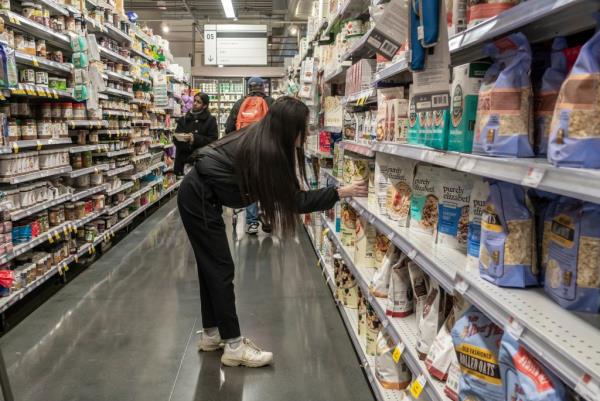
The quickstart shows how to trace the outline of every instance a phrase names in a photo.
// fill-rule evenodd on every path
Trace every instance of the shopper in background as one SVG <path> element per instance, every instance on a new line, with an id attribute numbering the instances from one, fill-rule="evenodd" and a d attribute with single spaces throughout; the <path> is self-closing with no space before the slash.
<path id="1" fill-rule="evenodd" d="M 259 77 L 251 77 L 248 81 L 248 95 L 238 100 L 234 105 L 226 122 L 225 133 L 227 134 L 250 125 L 262 119 L 270 107 L 273 103 L 273 99 L 265 94 L 265 88 L 263 79 Z M 259 222 L 258 203 L 253 203 L 246 208 L 246 232 L 253 235 L 258 233 Z M 263 219 L 262 224 L 262 230 L 267 233 L 271 233 L 271 228 Z"/>
<path id="2" fill-rule="evenodd" d="M 260 367 L 272 362 L 272 353 L 261 350 L 248 339 L 241 337 L 235 302 L 233 279 L 235 267 L 231 256 L 221 207 L 241 208 L 259 200 L 267 221 L 284 234 L 294 234 L 299 220 L 298 214 L 331 209 L 340 198 L 367 195 L 367 186 L 363 183 L 340 188 L 331 187 L 303 192 L 298 175 L 306 182 L 304 163 L 304 148 L 309 110 L 300 100 L 289 97 L 282 97 L 273 103 L 269 112 L 260 122 L 240 130 L 198 151 L 198 157 L 193 169 L 183 180 L 178 195 L 178 206 L 184 226 L 193 248 L 197 264 L 199 279 L 203 330 L 198 343 L 199 350 L 212 351 L 225 347 L 221 362 L 228 366 L 239 366 Z"/>
<path id="3" fill-rule="evenodd" d="M 190 157 L 194 151 L 214 141 L 218 138 L 218 126 L 215 118 L 208 109 L 210 101 L 209 96 L 204 93 L 199 93 L 194 96 L 192 109 L 179 119 L 177 123 L 176 133 L 174 137 L 174 142 L 176 149 L 174 168 L 174 172 L 176 176 L 183 176 L 185 163 L 191 162 Z"/>

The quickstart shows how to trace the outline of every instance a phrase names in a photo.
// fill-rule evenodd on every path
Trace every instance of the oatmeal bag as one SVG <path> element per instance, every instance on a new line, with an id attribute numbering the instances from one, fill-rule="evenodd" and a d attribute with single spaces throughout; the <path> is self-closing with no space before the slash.
<path id="1" fill-rule="evenodd" d="M 533 157 L 533 114 L 532 89 L 530 77 L 531 59 L 531 50 L 526 37 L 520 33 L 516 33 L 485 46 L 485 53 L 492 58 L 493 63 L 487 71 L 482 82 L 479 94 L 477 114 L 473 152 L 490 156 L 505 157 Z"/>
<path id="2" fill-rule="evenodd" d="M 381 323 L 376 313 L 371 304 L 367 302 L 366 305 L 367 306 L 366 323 L 367 328 L 366 335 L 366 354 L 370 356 L 376 356 L 377 343 L 377 339 L 381 328 Z"/>
<path id="3" fill-rule="evenodd" d="M 453 171 L 445 169 L 440 171 L 440 182 L 438 186 L 439 210 L 439 215 L 437 231 L 437 242 L 442 245 L 466 253 L 468 236 L 469 210 L 469 205 L 472 188 L 472 179 L 470 174 Z"/>
<path id="4" fill-rule="evenodd" d="M 407 387 L 410 383 L 412 379 L 412 373 L 401 358 L 397 364 L 394 360 L 393 355 L 395 345 L 390 337 L 381 330 L 378 335 L 375 362 L 375 376 L 383 388 L 390 390 L 401 390 Z"/>
<path id="5" fill-rule="evenodd" d="M 382 265 L 375 273 L 372 278 L 369 288 L 373 296 L 380 298 L 387 298 L 389 288 L 392 269 L 400 257 L 401 253 L 396 247 L 390 246 L 384 258 Z"/>
<path id="6" fill-rule="evenodd" d="M 455 321 L 454 316 L 450 314 L 440 329 L 433 342 L 427 354 L 425 361 L 426 366 L 430 374 L 437 379 L 443 381 L 447 380 L 448 370 L 452 361 L 452 357 L 454 353 L 454 347 L 452 341 L 452 337 L 450 333 Z"/>
<path id="7" fill-rule="evenodd" d="M 418 165 L 416 171 L 413 183 L 412 190 L 410 213 L 410 227 L 411 231 L 427 234 L 433 236 L 437 228 L 438 222 L 438 205 L 439 201 L 437 196 L 438 192 L 437 190 L 441 168 L 425 165 Z"/>
<path id="8" fill-rule="evenodd" d="M 376 235 L 376 239 L 375 260 L 376 268 L 380 268 L 385 260 L 385 256 L 387 253 L 389 248 L 393 246 L 387 236 L 383 234 L 378 232 Z"/>
<path id="9" fill-rule="evenodd" d="M 358 309 L 358 285 L 356 279 L 350 271 L 347 265 L 342 261 L 341 278 L 341 298 L 340 300 L 343 305 L 351 309 Z"/>
<path id="10" fill-rule="evenodd" d="M 423 310 L 429 291 L 429 278 L 415 262 L 409 260 L 408 264 L 409 274 L 413 296 L 414 309 L 418 325 L 420 319 L 423 314 Z"/>
<path id="11" fill-rule="evenodd" d="M 600 205 L 565 197 L 561 197 L 555 208 L 551 228 L 545 279 L 545 290 L 549 295 L 553 299 L 563 307 L 570 310 L 592 313 L 600 313 L 600 225 Z"/>
<path id="12" fill-rule="evenodd" d="M 431 280 L 428 293 L 421 311 L 421 315 L 417 316 L 418 326 L 418 331 L 417 335 L 418 339 L 416 347 L 417 353 L 421 360 L 425 360 L 431 346 L 444 320 L 445 293 L 434 280 Z"/>
<path id="13" fill-rule="evenodd" d="M 505 332 L 502 338 L 499 353 L 500 373 L 505 390 L 505 401 L 567 401 L 567 394 L 564 384 L 549 370 L 534 358 L 519 342 L 511 333 Z"/>
<path id="14" fill-rule="evenodd" d="M 376 266 L 375 254 L 376 238 L 376 231 L 373 225 L 369 224 L 366 218 L 362 216 L 358 216 L 356 222 L 356 234 L 354 258 L 355 265 L 361 268 L 375 268 Z"/>
<path id="15" fill-rule="evenodd" d="M 451 87 L 451 100 L 450 117 L 451 121 L 448 138 L 448 150 L 467 153 L 472 153 L 474 129 L 477 113 L 478 96 L 483 78 L 490 64 L 485 62 L 478 62 L 459 66 L 453 68 L 453 79 Z"/>
<path id="16" fill-rule="evenodd" d="M 487 316 L 472 306 L 465 313 L 462 317 L 458 319 L 451 332 L 453 344 L 462 374 L 459 380 L 458 399 L 463 400 L 494 401 L 505 401 L 504 394 L 504 388 L 501 377 L 498 358 L 500 342 L 504 331 L 492 322 Z"/>
<path id="17" fill-rule="evenodd" d="M 540 266 L 539 279 L 540 284 L 544 285 L 545 274 L 548 258 L 548 247 L 551 236 L 551 230 L 552 222 L 555 216 L 556 207 L 561 196 L 557 194 L 552 193 L 536 189 L 529 189 L 528 194 L 531 200 L 535 214 L 536 230 L 536 252 L 538 256 L 538 265 Z"/>
<path id="18" fill-rule="evenodd" d="M 538 284 L 538 275 L 535 240 L 535 224 L 529 200 L 523 187 L 500 181 L 491 181 L 490 186 L 490 193 L 486 207 L 482 216 L 480 256 L 479 263 L 481 277 L 499 286 L 512 287 L 526 287 Z"/>
<path id="19" fill-rule="evenodd" d="M 546 157 L 548 148 L 548 141 L 551 127 L 551 123 L 560 89 L 575 61 L 579 54 L 581 47 L 567 48 L 567 41 L 565 37 L 558 37 L 553 40 L 551 59 L 551 64 L 545 71 L 542 78 L 541 85 L 535 96 L 534 112 L 535 132 L 535 150 L 537 155 Z"/>
<path id="20" fill-rule="evenodd" d="M 521 0 L 467 0 L 468 5 L 467 12 L 468 29 L 495 16 L 511 8 L 515 5 L 520 3 Z"/>
<path id="21" fill-rule="evenodd" d="M 467 241 L 467 249 L 468 265 L 478 267 L 479 265 L 480 244 L 481 232 L 481 218 L 487 204 L 487 200 L 489 195 L 489 184 L 480 177 L 476 176 L 473 176 L 473 190 L 472 188 L 469 204 L 469 221 Z"/>
<path id="22" fill-rule="evenodd" d="M 408 265 L 409 260 L 408 256 L 402 254 L 398 262 L 393 266 L 391 274 L 390 287 L 388 291 L 388 296 L 386 308 L 386 315 L 400 318 L 408 316 L 413 313 L 413 301 L 412 290 Z"/>
<path id="23" fill-rule="evenodd" d="M 600 28 L 588 42 L 584 44 L 570 73 L 561 87 L 551 125 L 551 129 L 548 147 L 548 158 L 551 163 L 558 166 L 585 168 L 600 168 L 600 104 L 600 56 Z M 600 23 L 600 14 L 595 12 L 595 17 Z"/>
<path id="24" fill-rule="evenodd" d="M 340 240 L 343 245 L 349 247 L 353 250 L 355 245 L 356 237 L 356 225 L 357 215 L 354 209 L 346 202 L 341 202 L 341 236 Z"/>
<path id="25" fill-rule="evenodd" d="M 381 215 L 397 222 L 402 227 L 407 226 L 410 208 L 411 191 L 411 187 L 413 179 L 415 162 L 409 159 L 401 158 L 391 155 L 379 152 L 376 154 L 375 169 L 375 184 L 378 203 L 377 212 Z"/>

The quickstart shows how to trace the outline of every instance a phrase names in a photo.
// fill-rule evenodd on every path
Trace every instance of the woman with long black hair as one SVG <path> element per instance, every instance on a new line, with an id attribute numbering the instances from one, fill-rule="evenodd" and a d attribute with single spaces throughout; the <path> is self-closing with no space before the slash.
<path id="1" fill-rule="evenodd" d="M 304 155 L 303 147 L 306 139 L 309 110 L 301 101 L 290 97 L 283 97 L 274 102 L 267 115 L 260 121 L 199 150 L 194 168 L 186 175 L 179 190 L 178 205 L 181 217 L 195 254 L 199 278 L 203 329 L 198 344 L 199 351 L 214 351 L 224 346 L 222 363 L 229 366 L 245 365 L 251 367 L 260 367 L 272 362 L 272 353 L 261 350 L 248 339 L 241 337 L 235 304 L 234 285 L 234 266 L 229 247 L 221 207 L 242 208 L 256 201 L 260 202 L 266 221 L 285 236 L 294 233 L 298 220 L 298 214 L 331 209 L 340 198 L 355 196 L 367 196 L 367 186 L 360 184 L 339 188 L 332 187 L 316 190 L 302 191 L 299 179 L 305 180 Z"/>

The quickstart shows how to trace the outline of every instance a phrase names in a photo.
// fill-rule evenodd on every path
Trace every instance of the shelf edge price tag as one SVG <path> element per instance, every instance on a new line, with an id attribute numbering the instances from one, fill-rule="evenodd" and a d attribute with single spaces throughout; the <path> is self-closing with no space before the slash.
<path id="1" fill-rule="evenodd" d="M 600 401 L 600 387 L 598 383 L 594 381 L 590 375 L 586 373 L 581 378 L 575 385 L 575 391 L 586 399 L 594 401 Z"/>
<path id="2" fill-rule="evenodd" d="M 521 182 L 522 185 L 537 188 L 542 180 L 545 174 L 546 170 L 544 169 L 534 167 L 530 167 Z"/>
<path id="3" fill-rule="evenodd" d="M 506 329 L 517 339 L 519 339 L 524 331 L 524 327 L 518 320 L 511 316 L 509 316 L 507 325 Z"/>
<path id="4" fill-rule="evenodd" d="M 402 343 L 398 343 L 394 349 L 392 356 L 395 363 L 398 364 L 403 353 L 405 349 L 405 344 L 401 342 Z"/>
<path id="5" fill-rule="evenodd" d="M 417 256 L 417 252 L 416 248 L 413 248 L 408 254 L 407 256 L 412 260 Z"/>
<path id="6" fill-rule="evenodd" d="M 19 147 L 17 143 L 18 142 L 13 142 L 13 147 L 12 145 L 13 151 L 14 153 L 18 153 L 19 151 Z"/>
<path id="7" fill-rule="evenodd" d="M 459 277 L 457 280 L 456 284 L 455 282 L 455 289 L 459 294 L 464 295 L 467 290 L 469 286 L 467 282 L 461 278 Z"/>
<path id="8" fill-rule="evenodd" d="M 36 56 L 32 56 L 32 63 L 34 67 L 39 67 L 39 63 Z"/>
<path id="9" fill-rule="evenodd" d="M 49 234 L 48 233 L 47 238 L 48 242 L 51 244 L 53 244 L 54 241 L 51 235 Z"/>
<path id="10" fill-rule="evenodd" d="M 420 396 L 426 383 L 426 381 L 425 377 L 421 374 L 411 383 L 410 390 L 411 395 L 417 400 Z"/>
<path id="11" fill-rule="evenodd" d="M 54 237 L 56 241 L 60 240 L 60 237 L 59 232 L 56 232 L 54 235 Z"/>
<path id="12" fill-rule="evenodd" d="M 36 149 L 39 151 L 41 151 L 43 146 L 42 142 L 38 140 L 36 142 Z"/>

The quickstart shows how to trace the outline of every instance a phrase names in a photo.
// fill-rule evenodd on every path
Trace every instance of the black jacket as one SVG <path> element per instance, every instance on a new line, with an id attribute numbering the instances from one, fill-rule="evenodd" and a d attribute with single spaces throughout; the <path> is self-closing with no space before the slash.
<path id="1" fill-rule="evenodd" d="M 231 110 L 225 125 L 225 133 L 228 134 L 236 130 L 237 115 L 239 114 L 239 111 L 244 100 L 249 96 L 260 96 L 264 98 L 270 108 L 275 99 L 261 92 L 254 92 L 240 99 L 235 103 Z"/>
<path id="2" fill-rule="evenodd" d="M 181 117 L 178 121 L 176 133 L 189 133 L 193 134 L 193 140 L 189 145 L 190 149 L 187 150 L 190 152 L 206 145 L 214 141 L 218 138 L 218 126 L 215 118 L 207 108 L 198 113 L 195 113 L 191 111 L 187 112 L 185 116 Z"/>
<path id="3" fill-rule="evenodd" d="M 196 152 L 197 158 L 195 168 L 201 180 L 211 188 L 211 195 L 215 197 L 218 204 L 232 208 L 243 208 L 253 203 L 246 194 L 242 194 L 240 178 L 236 173 L 234 167 L 234 161 L 239 140 L 246 131 L 239 131 L 216 144 L 202 148 Z M 331 209 L 339 199 L 338 191 L 334 186 L 322 189 L 305 191 L 298 191 L 295 197 L 298 214 Z"/>

